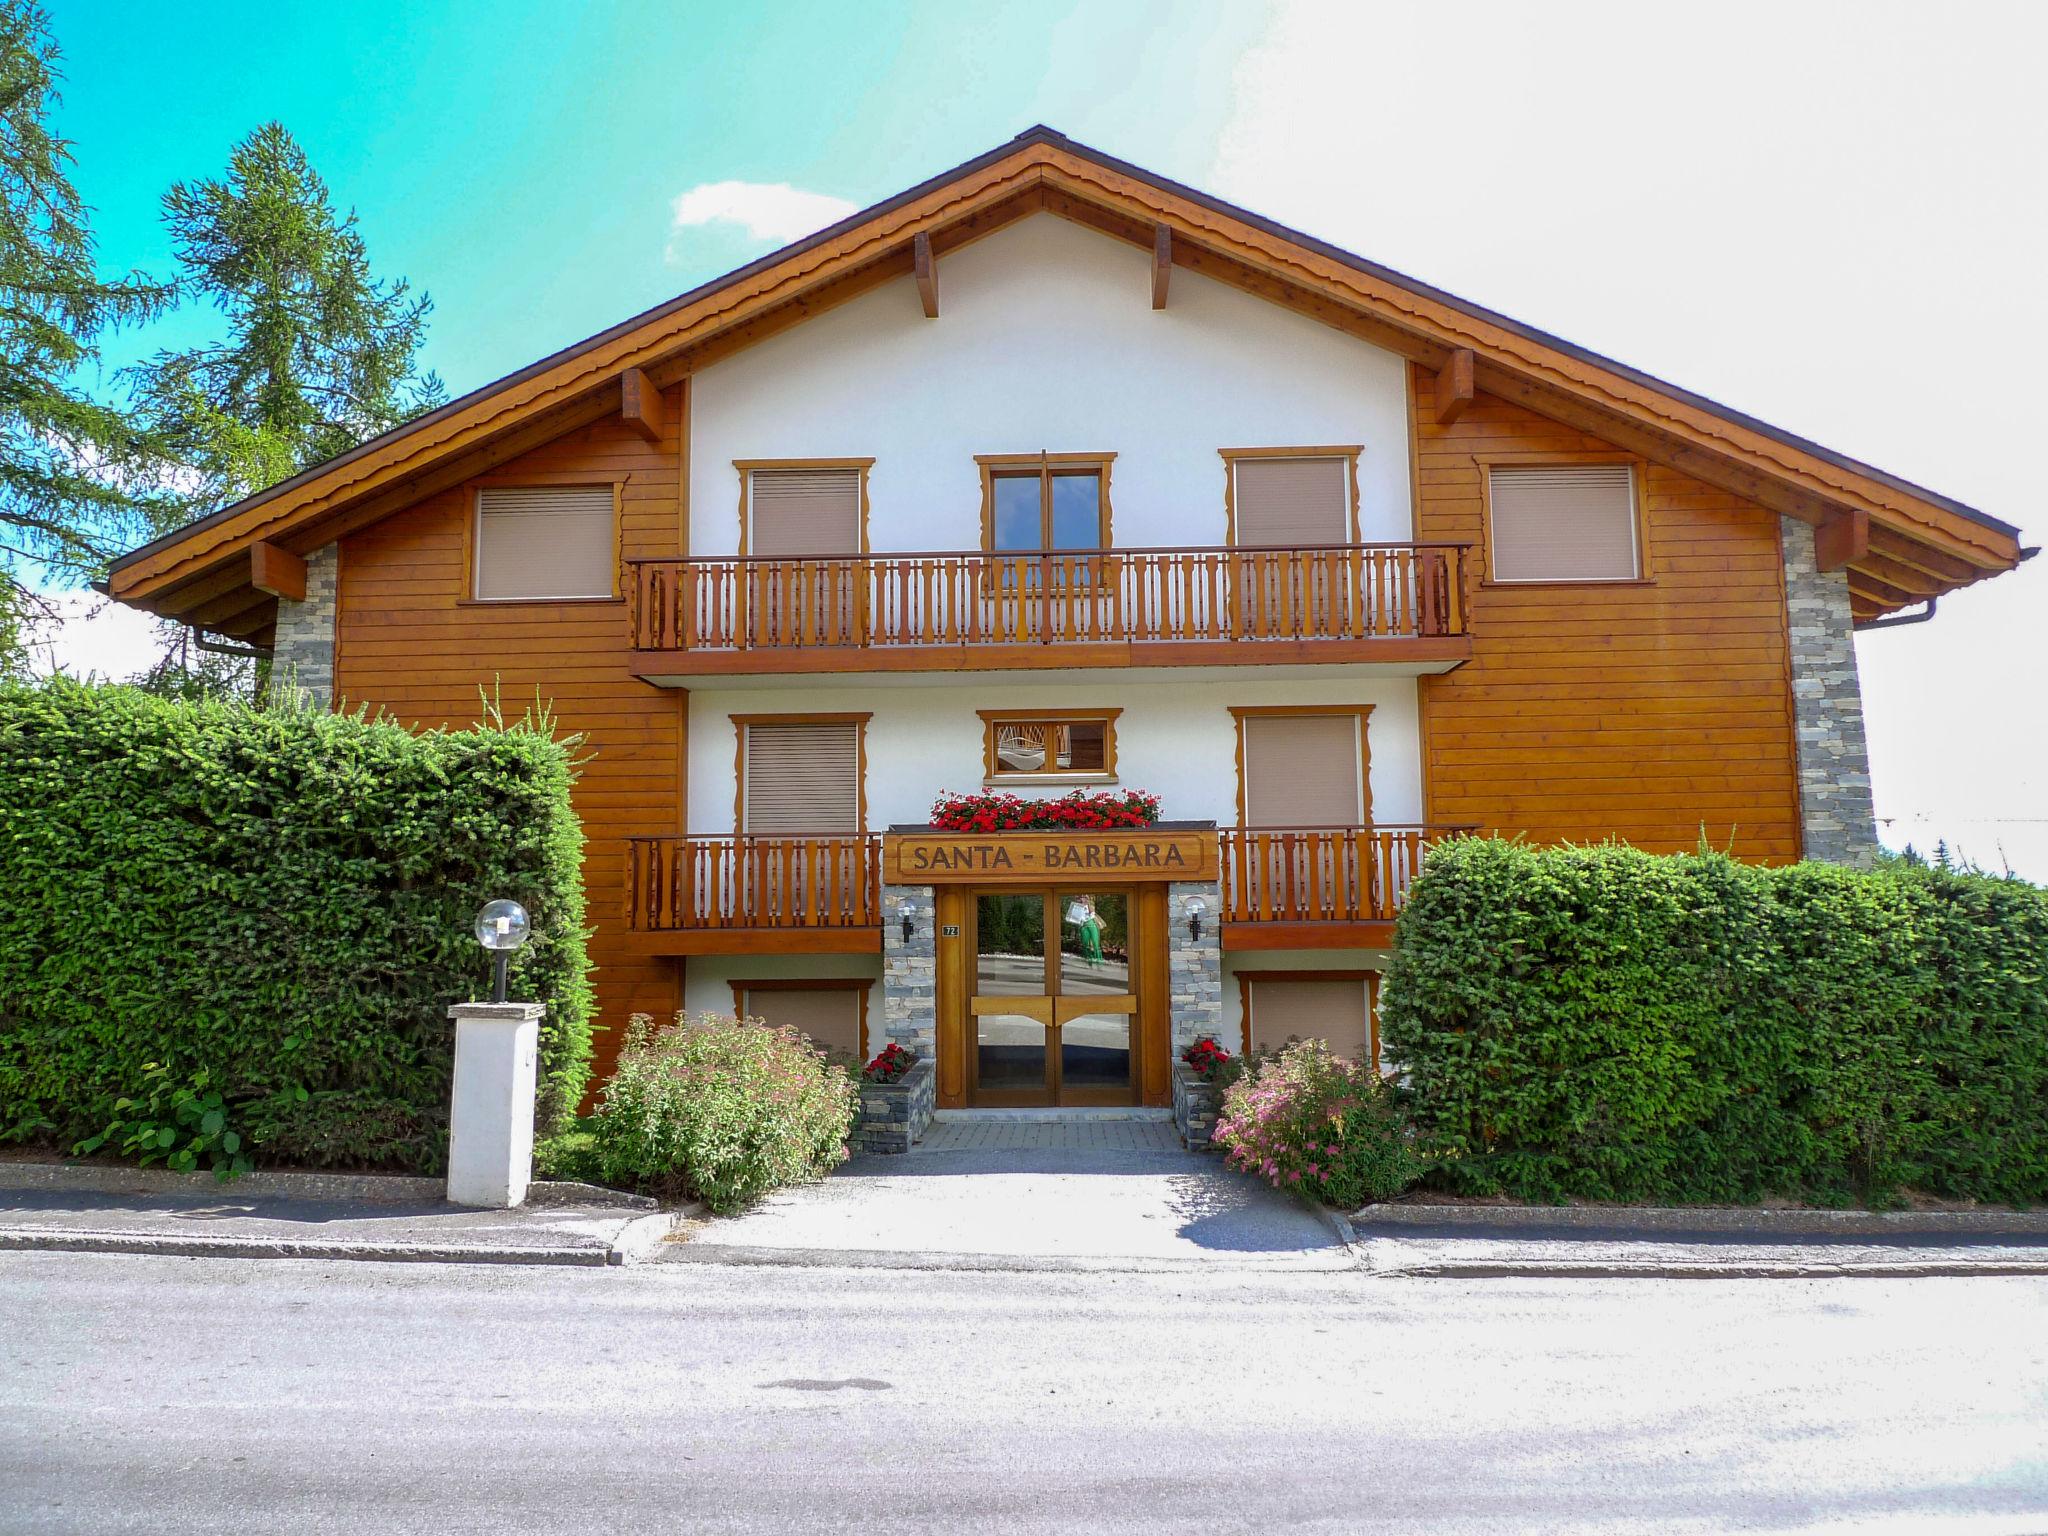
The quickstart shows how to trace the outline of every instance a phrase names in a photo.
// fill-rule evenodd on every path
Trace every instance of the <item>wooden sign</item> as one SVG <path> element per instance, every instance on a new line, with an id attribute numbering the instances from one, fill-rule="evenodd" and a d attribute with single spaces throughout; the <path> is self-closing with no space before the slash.
<path id="1" fill-rule="evenodd" d="M 1219 876 L 1217 834 L 1213 831 L 1135 829 L 1120 831 L 1056 831 L 981 833 L 891 833 L 883 843 L 884 880 L 890 884 L 1033 884 L 1169 881 L 1214 882 Z"/>

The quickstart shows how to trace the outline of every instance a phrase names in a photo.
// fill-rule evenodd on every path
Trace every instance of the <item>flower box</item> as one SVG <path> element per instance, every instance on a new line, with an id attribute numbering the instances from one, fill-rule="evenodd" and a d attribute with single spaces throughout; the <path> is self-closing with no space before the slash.
<path id="1" fill-rule="evenodd" d="M 1192 1150 L 1210 1150 L 1214 1128 L 1220 1114 L 1224 1088 L 1223 1083 L 1207 1080 L 1183 1061 L 1175 1060 L 1172 1072 L 1174 1124 L 1185 1146 Z"/>
<path id="2" fill-rule="evenodd" d="M 922 1138 L 936 1113 L 936 1075 L 934 1062 L 928 1057 L 918 1060 L 905 1075 L 886 1081 L 863 1081 L 859 1084 L 860 1113 L 854 1136 L 853 1150 L 858 1153 L 905 1154 Z"/>

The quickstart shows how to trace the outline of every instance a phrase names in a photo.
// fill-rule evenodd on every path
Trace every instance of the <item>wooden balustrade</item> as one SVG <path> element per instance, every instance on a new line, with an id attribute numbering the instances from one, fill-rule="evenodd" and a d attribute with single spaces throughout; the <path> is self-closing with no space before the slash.
<path id="1" fill-rule="evenodd" d="M 852 836 L 751 836 L 641 837 L 628 839 L 626 911 L 627 929 L 640 932 L 730 929 L 807 929 L 875 927 L 881 920 L 881 841 L 879 835 Z"/>
<path id="2" fill-rule="evenodd" d="M 1431 845 L 1468 828 L 1414 825 L 1375 826 L 1220 830 L 1224 923 L 1298 923 L 1390 921 L 1395 917 Z"/>
<path id="3" fill-rule="evenodd" d="M 633 646 L 642 651 L 737 650 L 810 647 L 865 649 L 894 647 L 1214 641 L 1419 639 L 1464 636 L 1463 545 L 1346 545 L 1314 548 L 1139 549 L 1041 554 L 917 553 L 806 557 L 730 557 L 633 561 L 628 597 Z"/>

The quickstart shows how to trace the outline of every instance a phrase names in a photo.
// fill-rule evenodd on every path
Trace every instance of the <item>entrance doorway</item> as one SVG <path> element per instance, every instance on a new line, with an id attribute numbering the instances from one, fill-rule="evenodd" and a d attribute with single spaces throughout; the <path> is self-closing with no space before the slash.
<path id="1" fill-rule="evenodd" d="M 1134 1105 L 1138 1098 L 1138 1006 L 1133 965 L 1133 892 L 1123 890 L 1012 887 L 970 893 L 968 1099 L 977 1107 Z"/>

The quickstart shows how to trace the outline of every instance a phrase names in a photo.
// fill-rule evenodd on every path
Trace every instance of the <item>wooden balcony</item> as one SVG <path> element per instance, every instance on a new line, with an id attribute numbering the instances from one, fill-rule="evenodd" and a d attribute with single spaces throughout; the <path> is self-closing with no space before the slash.
<path id="1" fill-rule="evenodd" d="M 1300 548 L 1139 549 L 1047 554 L 915 553 L 806 558 L 740 557 L 632 561 L 627 604 L 636 675 L 659 683 L 720 674 L 966 670 L 1378 661 L 1442 671 L 1470 657 L 1463 598 L 1464 546 L 1379 544 Z"/>
<path id="2" fill-rule="evenodd" d="M 880 952 L 881 840 L 879 834 L 838 837 L 709 836 L 629 838 L 624 913 L 628 932 L 641 937 L 634 947 L 646 953 L 699 953 Z"/>
<path id="3" fill-rule="evenodd" d="M 628 839 L 624 916 L 631 949 L 644 953 L 877 953 L 881 946 L 883 858 L 880 834 L 841 837 L 651 836 Z M 1393 921 L 1431 847 L 1464 827 L 1380 826 L 1219 830 L 1222 893 L 1221 932 L 1224 949 L 1381 948 L 1391 942 Z"/>
<path id="4" fill-rule="evenodd" d="M 1221 830 L 1222 940 L 1225 949 L 1380 948 L 1391 943 L 1393 922 L 1430 848 L 1446 837 L 1473 829 L 1465 827 L 1410 825 Z"/>

